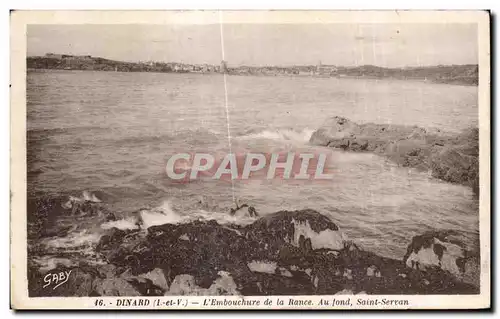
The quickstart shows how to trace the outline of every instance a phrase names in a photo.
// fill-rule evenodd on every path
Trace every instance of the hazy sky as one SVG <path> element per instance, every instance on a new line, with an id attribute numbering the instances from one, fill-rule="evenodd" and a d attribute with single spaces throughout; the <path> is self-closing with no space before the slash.
<path id="1" fill-rule="evenodd" d="M 474 24 L 292 24 L 223 24 L 223 47 L 221 43 L 221 30 L 219 24 L 206 25 L 128 25 L 29 25 L 27 35 L 28 55 L 44 55 L 46 52 L 89 55 L 127 61 L 144 61 L 148 60 L 219 64 L 222 58 L 222 47 L 229 65 L 304 65 L 321 63 L 347 66 L 369 64 L 392 67 L 446 64 L 476 64 L 478 57 L 477 28 Z"/>

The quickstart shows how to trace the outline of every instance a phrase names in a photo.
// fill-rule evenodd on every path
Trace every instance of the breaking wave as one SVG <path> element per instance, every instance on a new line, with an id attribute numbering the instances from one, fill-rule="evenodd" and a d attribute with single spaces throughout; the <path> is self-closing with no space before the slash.
<path id="1" fill-rule="evenodd" d="M 77 265 L 81 260 L 91 264 L 101 264 L 105 262 L 95 249 L 101 238 L 109 229 L 116 228 L 122 230 L 145 230 L 151 227 L 166 224 L 174 224 L 189 223 L 195 221 L 215 221 L 222 225 L 247 225 L 255 221 L 258 217 L 250 217 L 246 207 L 239 210 L 232 216 L 226 209 L 211 205 L 210 200 L 200 199 L 193 203 L 182 202 L 176 203 L 169 199 L 164 201 L 159 205 L 153 208 L 146 208 L 119 216 L 116 220 L 106 221 L 106 211 L 91 215 L 96 211 L 86 210 L 85 205 L 101 205 L 101 200 L 92 192 L 84 191 L 81 197 L 69 196 L 68 201 L 62 201 L 60 206 L 68 212 L 74 211 L 73 205 L 78 205 L 77 212 L 84 208 L 83 215 L 66 216 L 61 218 L 71 220 L 73 225 L 67 232 L 55 234 L 32 243 L 31 249 L 32 255 L 32 263 L 45 272 L 58 267 L 60 265 Z"/>
<path id="2" fill-rule="evenodd" d="M 166 200 L 159 206 L 152 209 L 141 209 L 133 216 L 129 216 L 119 220 L 107 222 L 101 225 L 101 229 L 109 229 L 114 227 L 122 230 L 131 229 L 136 229 L 140 228 L 147 229 L 150 227 L 166 224 L 172 224 L 189 223 L 195 221 L 209 221 L 214 220 L 223 225 L 246 225 L 251 223 L 256 220 L 256 217 L 251 217 L 247 214 L 247 210 L 245 207 L 233 216 L 228 213 L 211 210 L 207 208 L 191 208 L 186 209 L 182 212 L 178 209 L 174 209 L 171 200 Z"/>
<path id="3" fill-rule="evenodd" d="M 314 131 L 306 128 L 302 130 L 288 129 L 284 129 L 266 130 L 258 132 L 249 133 L 238 138 L 243 140 L 254 139 L 263 139 L 281 141 L 286 141 L 302 143 L 308 143 Z"/>

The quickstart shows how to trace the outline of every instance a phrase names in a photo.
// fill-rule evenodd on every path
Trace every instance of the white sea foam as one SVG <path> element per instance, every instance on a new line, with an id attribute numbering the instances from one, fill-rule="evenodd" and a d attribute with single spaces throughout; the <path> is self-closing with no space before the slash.
<path id="1" fill-rule="evenodd" d="M 116 228 L 124 230 L 130 230 L 137 229 L 140 227 L 137 223 L 137 218 L 135 217 L 128 217 L 126 218 L 114 221 L 110 221 L 102 224 L 101 227 L 103 229 L 107 229 Z"/>
<path id="2" fill-rule="evenodd" d="M 33 260 L 39 267 L 42 272 L 47 272 L 60 266 L 71 267 L 78 265 L 79 259 L 89 264 L 96 265 L 104 264 L 105 263 L 95 252 L 94 248 L 100 238 L 101 234 L 98 232 L 93 232 L 86 230 L 76 231 L 70 233 L 64 237 L 55 237 L 43 239 L 41 242 L 47 255 L 32 258 Z M 59 257 L 62 254 L 68 258 Z"/>
<path id="3" fill-rule="evenodd" d="M 192 216 L 193 220 L 213 220 L 217 221 L 221 225 L 229 224 L 246 225 L 250 224 L 256 220 L 256 217 L 251 217 L 247 215 L 242 217 L 238 212 L 234 215 L 231 215 L 227 213 L 215 212 L 203 210 L 199 210 L 194 212 Z"/>
<path id="4" fill-rule="evenodd" d="M 89 191 L 86 190 L 82 192 L 82 196 L 81 197 L 69 196 L 69 198 L 67 202 L 61 204 L 61 206 L 65 209 L 70 209 L 73 207 L 73 203 L 90 202 L 97 203 L 101 203 L 102 201 L 94 194 Z"/>
<path id="5" fill-rule="evenodd" d="M 84 200 L 86 201 L 90 201 L 96 203 L 100 203 L 101 201 L 100 199 L 95 196 L 96 195 L 88 191 L 83 191 L 83 193 L 82 195 Z"/>
<path id="6" fill-rule="evenodd" d="M 73 232 L 69 234 L 65 237 L 56 237 L 47 239 L 42 242 L 47 246 L 53 248 L 66 249 L 89 246 L 98 242 L 100 238 L 100 234 L 87 231 L 88 230 L 81 230 L 83 231 Z"/>
<path id="7" fill-rule="evenodd" d="M 308 143 L 314 131 L 309 129 L 303 129 L 302 131 L 298 131 L 291 129 L 277 129 L 275 130 L 265 130 L 261 132 L 257 133 L 253 133 L 240 137 L 240 139 L 265 139 L 274 140 L 289 141 L 293 141 L 303 143 Z"/>
<path id="8" fill-rule="evenodd" d="M 43 274 L 50 271 L 51 270 L 55 269 L 60 266 L 63 266 L 67 268 L 73 267 L 77 265 L 77 263 L 67 258 L 61 258 L 49 256 L 39 256 L 41 257 L 37 257 L 33 258 L 33 262 L 38 265 L 39 269 L 39 271 Z"/>
<path id="9" fill-rule="evenodd" d="M 150 227 L 159 225 L 168 224 L 177 224 L 183 222 L 182 216 L 175 213 L 169 214 L 156 211 L 141 211 L 140 214 L 142 218 L 142 227 L 146 229 Z"/>
<path id="10" fill-rule="evenodd" d="M 234 216 L 226 212 L 221 212 L 196 208 L 197 209 L 188 209 L 182 213 L 174 209 L 170 200 L 165 200 L 161 205 L 155 208 L 141 210 L 139 213 L 141 220 L 141 228 L 146 229 L 150 227 L 166 224 L 176 224 L 189 223 L 197 220 L 206 221 L 214 220 L 221 225 L 233 224 L 242 225 L 248 225 L 255 221 L 258 217 L 250 217 L 246 208 L 239 210 Z M 137 229 L 138 227 L 138 217 L 134 216 L 130 216 L 120 220 L 107 222 L 101 225 L 101 229 L 110 229 L 114 227 L 122 230 Z"/>

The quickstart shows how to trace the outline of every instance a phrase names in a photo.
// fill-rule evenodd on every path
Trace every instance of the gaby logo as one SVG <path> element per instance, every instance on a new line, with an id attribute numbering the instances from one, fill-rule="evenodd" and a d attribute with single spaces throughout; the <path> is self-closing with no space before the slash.
<path id="1" fill-rule="evenodd" d="M 64 271 L 56 273 L 48 273 L 43 279 L 45 284 L 43 288 L 53 285 L 53 290 L 65 283 L 69 280 L 69 277 L 72 271 L 73 270 L 68 270 L 70 271 Z"/>
<path id="2" fill-rule="evenodd" d="M 326 154 L 301 153 L 289 152 L 284 152 L 280 153 L 228 153 L 222 158 L 206 153 L 196 153 L 194 154 L 182 153 L 175 154 L 168 159 L 166 167 L 167 176 L 172 180 L 185 181 L 200 179 L 218 179 L 247 180 L 251 178 L 272 179 L 285 179 L 308 180 L 312 179 L 325 180 L 332 179 L 333 175 L 329 173 L 327 165 L 328 160 Z"/>

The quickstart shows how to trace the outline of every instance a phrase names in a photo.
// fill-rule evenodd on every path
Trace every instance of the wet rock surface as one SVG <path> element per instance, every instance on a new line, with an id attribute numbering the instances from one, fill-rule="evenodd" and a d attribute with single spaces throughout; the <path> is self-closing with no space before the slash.
<path id="1" fill-rule="evenodd" d="M 247 226 L 221 225 L 214 221 L 197 221 L 181 224 L 167 224 L 136 230 L 109 229 L 100 239 L 94 250 L 107 262 L 101 265 L 55 265 L 53 269 L 41 269 L 32 264 L 28 264 L 29 288 L 30 296 L 147 296 L 170 295 L 294 295 L 351 293 L 382 294 L 472 294 L 479 293 L 478 285 L 473 279 L 472 261 L 479 256 L 470 254 L 454 233 L 426 233 L 413 239 L 403 260 L 390 259 L 362 250 L 344 236 L 334 222 L 327 217 L 313 210 L 296 211 L 281 211 L 261 218 Z M 45 276 L 66 271 L 72 271 L 66 282 L 56 288 L 52 285 L 46 287 Z"/>
<path id="2" fill-rule="evenodd" d="M 401 166 L 415 168 L 425 171 L 431 171 L 433 177 L 449 182 L 470 186 L 477 195 L 479 191 L 479 132 L 477 128 L 471 128 L 457 135 L 452 135 L 444 133 L 439 130 L 428 130 L 414 126 L 408 126 L 370 123 L 359 124 L 342 117 L 336 116 L 326 121 L 324 125 L 313 133 L 310 140 L 312 144 L 337 148 L 349 151 L 364 152 L 373 152 L 385 156 Z"/>

